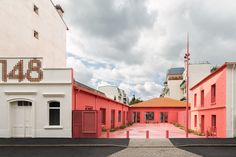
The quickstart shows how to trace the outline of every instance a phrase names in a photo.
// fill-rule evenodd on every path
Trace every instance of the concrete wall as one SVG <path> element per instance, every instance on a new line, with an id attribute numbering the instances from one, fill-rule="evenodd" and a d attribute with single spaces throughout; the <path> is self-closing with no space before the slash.
<path id="1" fill-rule="evenodd" d="M 181 100 L 179 99 L 183 98 L 183 92 L 180 87 L 180 85 L 182 81 L 183 80 L 168 80 L 168 85 L 169 91 L 165 96 L 165 97 L 172 98 L 177 100 Z"/>
<path id="2" fill-rule="evenodd" d="M 197 100 L 196 107 L 194 107 L 194 101 L 190 102 L 192 103 L 191 110 L 191 128 L 195 130 L 199 131 L 201 130 L 201 126 L 204 125 L 204 129 L 205 131 L 210 130 L 211 126 L 212 128 L 211 121 L 212 123 L 211 118 L 212 115 L 216 115 L 216 122 L 217 136 L 220 137 L 226 137 L 226 68 L 225 68 L 218 72 L 214 75 L 209 78 L 201 84 L 192 90 L 192 95 L 197 94 Z M 211 103 L 211 86 L 216 83 L 216 99 L 215 103 Z M 204 107 L 201 107 L 200 103 L 201 99 L 201 90 L 204 90 Z M 201 124 L 201 115 L 205 115 L 205 119 L 204 124 Z M 194 116 L 197 115 L 197 125 L 195 128 L 194 123 Z"/>
<path id="3" fill-rule="evenodd" d="M 63 22 L 60 16 L 52 4 L 50 0 L 0 0 L 0 17 L 1 21 L 0 30 L 0 57 L 44 57 L 44 63 L 43 67 L 51 68 L 52 67 L 60 68 L 62 67 L 66 67 L 66 33 L 67 27 Z M 39 13 L 37 14 L 33 11 L 34 3 L 39 9 Z M 34 29 L 39 33 L 39 39 L 34 38 Z"/>

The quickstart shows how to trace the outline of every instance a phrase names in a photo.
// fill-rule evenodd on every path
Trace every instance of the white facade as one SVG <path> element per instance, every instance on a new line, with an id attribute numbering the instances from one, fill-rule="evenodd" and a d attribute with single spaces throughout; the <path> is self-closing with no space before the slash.
<path id="1" fill-rule="evenodd" d="M 200 81 L 210 74 L 211 72 L 211 65 L 208 63 L 201 63 L 199 64 L 189 64 L 189 89 L 190 89 Z M 184 83 L 183 81 L 181 85 L 183 96 L 184 97 L 186 97 L 186 88 L 185 90 L 186 82 L 186 69 L 183 74 L 183 79 Z M 193 96 L 191 92 L 191 90 L 189 90 L 189 102 L 192 102 L 193 98 L 191 97 Z"/>
<path id="2" fill-rule="evenodd" d="M 129 102 L 127 95 L 124 90 L 117 88 L 119 87 L 113 86 L 102 86 L 98 87 L 98 90 L 102 92 L 109 98 L 117 101 L 123 103 L 128 104 Z"/>
<path id="3" fill-rule="evenodd" d="M 0 57 L 44 57 L 44 63 L 43 67 L 52 68 L 56 67 L 57 68 L 66 67 L 66 33 L 67 27 L 64 22 L 62 18 L 58 13 L 51 1 L 52 0 L 0 0 L 0 17 L 1 21 L 0 28 Z M 37 13 L 33 11 L 36 6 Z M 38 40 L 35 36 L 34 35 L 38 36 Z"/>
<path id="4" fill-rule="evenodd" d="M 182 81 L 183 80 L 168 80 L 168 86 L 169 90 L 165 96 L 165 97 L 170 98 L 176 99 L 179 100 L 183 97 L 183 92 L 180 87 L 180 85 Z"/>
<path id="5" fill-rule="evenodd" d="M 230 138 L 235 137 L 236 137 L 236 132 L 235 134 L 236 128 L 236 92 L 236 63 L 232 63 L 227 65 L 226 78 L 226 114 L 226 137 Z"/>
<path id="6" fill-rule="evenodd" d="M 64 68 L 48 69 L 40 67 L 40 63 L 42 62 L 42 58 L 0 58 L 0 120 L 0 137 L 71 137 L 72 100 L 72 70 Z M 20 62 L 23 66 L 18 66 L 18 69 L 14 72 L 14 67 Z M 34 69 L 29 67 L 32 60 Z M 3 68 L 3 61 L 8 65 Z M 13 78 L 9 75 L 13 70 Z M 57 103 L 58 106 L 53 106 L 53 103 Z M 20 72 L 24 75 L 21 79 Z M 4 76 L 6 72 L 6 77 Z"/>

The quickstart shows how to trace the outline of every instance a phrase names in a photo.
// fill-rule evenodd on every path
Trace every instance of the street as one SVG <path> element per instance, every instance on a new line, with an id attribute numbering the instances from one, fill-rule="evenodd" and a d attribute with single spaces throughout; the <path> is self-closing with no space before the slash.
<path id="1" fill-rule="evenodd" d="M 0 139 L 0 157 L 57 157 L 108 157 L 106 156 L 115 157 L 151 157 L 155 156 L 162 157 L 167 157 L 171 156 L 180 157 L 198 157 L 202 156 L 207 157 L 235 157 L 236 151 L 236 145 L 235 139 L 169 139 L 148 139 L 150 140 L 142 139 L 81 139 L 79 140 L 69 139 L 14 139 Z"/>

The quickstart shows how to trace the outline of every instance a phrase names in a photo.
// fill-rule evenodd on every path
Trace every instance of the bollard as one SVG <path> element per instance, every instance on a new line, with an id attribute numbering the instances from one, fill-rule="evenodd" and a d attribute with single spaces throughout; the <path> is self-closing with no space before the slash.
<path id="1" fill-rule="evenodd" d="M 107 138 L 110 138 L 110 132 L 111 131 L 107 130 Z"/>
<path id="2" fill-rule="evenodd" d="M 129 131 L 127 131 L 126 134 L 126 138 L 129 138 Z"/>
<path id="3" fill-rule="evenodd" d="M 206 138 L 208 138 L 208 131 L 206 131 Z"/>
<path id="4" fill-rule="evenodd" d="M 166 130 L 166 138 L 169 138 L 169 132 L 170 131 Z"/>
<path id="5" fill-rule="evenodd" d="M 146 134 L 146 139 L 149 139 L 149 131 L 147 129 Z"/>

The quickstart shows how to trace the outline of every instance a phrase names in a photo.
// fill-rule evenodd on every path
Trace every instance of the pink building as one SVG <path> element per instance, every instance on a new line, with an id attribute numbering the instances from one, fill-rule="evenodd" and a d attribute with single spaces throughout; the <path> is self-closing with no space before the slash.
<path id="1" fill-rule="evenodd" d="M 236 71 L 235 67 L 236 63 L 231 62 L 227 62 L 202 80 L 194 86 L 191 89 L 193 96 L 192 104 L 191 109 L 191 128 L 197 131 L 206 133 L 207 132 L 218 137 L 235 137 L 235 128 L 236 106 L 235 108 L 236 86 L 235 82 L 236 80 Z"/>
<path id="2" fill-rule="evenodd" d="M 102 129 L 110 129 L 119 127 L 128 123 L 128 112 L 129 106 L 125 104 L 115 101 L 106 97 L 103 93 L 84 85 L 80 83 L 75 82 L 73 89 L 73 102 L 72 109 L 74 114 L 73 115 L 73 137 L 98 137 Z M 80 131 L 80 135 L 76 134 Z"/>
<path id="3" fill-rule="evenodd" d="M 137 123 L 173 123 L 171 122 L 179 123 L 183 125 L 184 125 L 185 121 L 182 121 L 182 114 L 180 116 L 180 113 L 186 114 L 185 113 L 185 112 L 186 102 L 181 101 L 169 98 L 155 98 L 136 104 L 132 105 L 129 110 L 132 118 L 132 122 Z"/>

